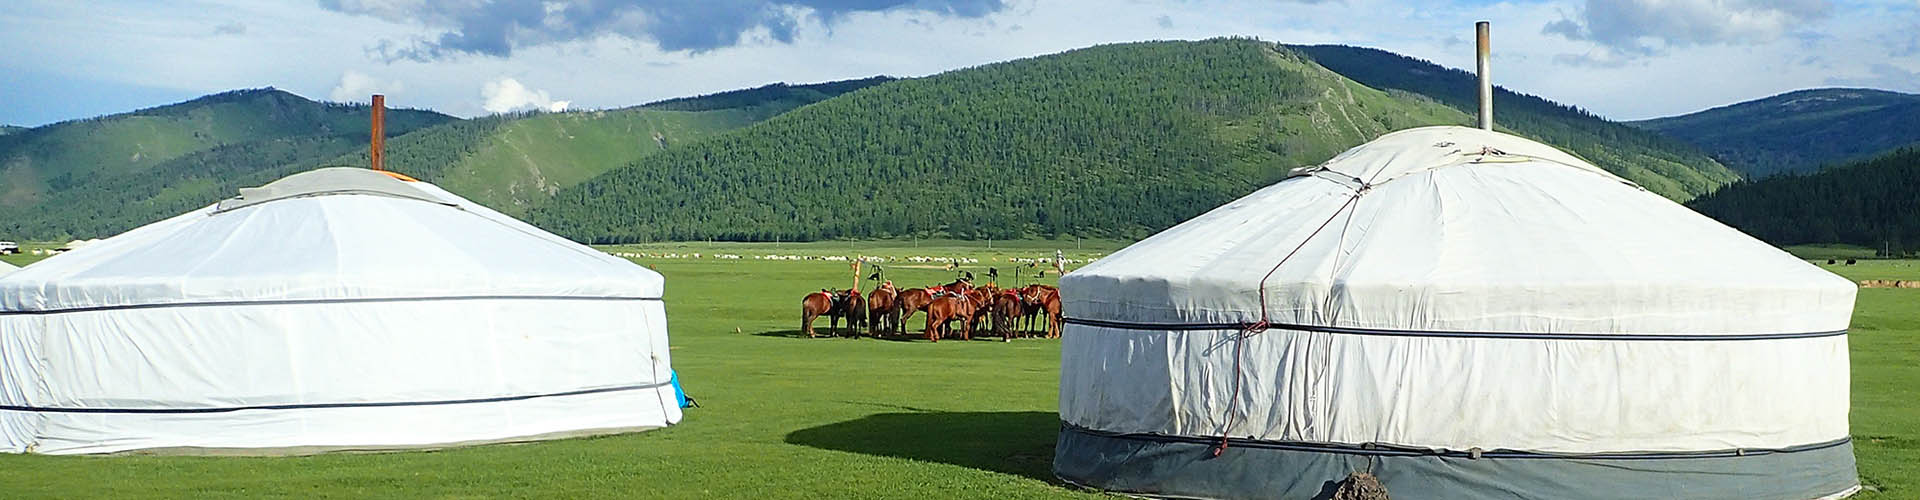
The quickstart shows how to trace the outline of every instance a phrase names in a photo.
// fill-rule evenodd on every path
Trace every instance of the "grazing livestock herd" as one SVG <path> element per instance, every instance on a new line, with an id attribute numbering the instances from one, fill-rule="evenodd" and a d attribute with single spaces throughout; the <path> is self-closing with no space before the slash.
<path id="1" fill-rule="evenodd" d="M 970 280 L 961 279 L 945 285 L 898 290 L 886 283 L 864 296 L 857 290 L 823 290 L 807 294 L 802 301 L 802 330 L 809 338 L 817 336 L 812 323 L 821 316 L 828 317 L 828 333 L 858 336 L 863 327 L 870 336 L 905 335 L 903 321 L 922 311 L 927 315 L 923 333 L 928 340 L 936 342 L 943 338 L 970 340 L 976 334 L 1000 336 L 1004 342 L 1024 335 L 1058 339 L 1060 333 L 1061 303 L 1057 287 L 1037 284 L 1014 288 L 999 288 L 992 284 L 976 286 Z M 842 331 L 837 324 L 843 317 L 848 324 Z"/>

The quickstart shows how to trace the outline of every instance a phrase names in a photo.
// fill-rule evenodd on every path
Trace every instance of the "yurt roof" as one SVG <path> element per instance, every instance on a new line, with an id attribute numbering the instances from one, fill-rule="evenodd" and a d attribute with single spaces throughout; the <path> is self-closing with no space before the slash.
<path id="1" fill-rule="evenodd" d="M 228 211 L 269 202 L 294 198 L 333 195 L 357 195 L 382 196 L 458 206 L 419 187 L 420 182 L 405 182 L 383 172 L 354 168 L 324 168 L 288 176 L 259 187 L 239 189 L 239 196 L 225 200 L 217 204 L 217 211 Z"/>
<path id="2" fill-rule="evenodd" d="M 1334 172 L 1349 179 L 1377 185 L 1410 175 L 1447 167 L 1494 162 L 1543 162 L 1583 171 L 1630 185 L 1635 185 L 1560 149 L 1523 138 L 1505 134 L 1455 126 L 1438 126 L 1408 129 L 1383 135 L 1361 147 L 1353 148 L 1320 165 L 1296 169 L 1291 173 L 1295 176 Z"/>
<path id="3" fill-rule="evenodd" d="M 258 188 L 242 189 L 239 197 L 143 227 L 51 258 L 0 280 L 0 295 L 0 310 L 48 310 L 189 302 L 472 296 L 563 296 L 660 298 L 664 281 L 656 272 L 544 231 L 423 182 L 402 181 L 379 172 L 353 168 L 328 168 L 297 174 Z"/>
<path id="4" fill-rule="evenodd" d="M 1260 321 L 1316 327 L 1432 331 L 1701 335 L 1824 332 L 1846 328 L 1854 284 L 1556 149 L 1506 134 L 1461 127 L 1426 127 L 1389 134 L 1148 238 L 1063 277 L 1063 299 L 1071 320 L 1172 325 L 1246 324 Z"/>

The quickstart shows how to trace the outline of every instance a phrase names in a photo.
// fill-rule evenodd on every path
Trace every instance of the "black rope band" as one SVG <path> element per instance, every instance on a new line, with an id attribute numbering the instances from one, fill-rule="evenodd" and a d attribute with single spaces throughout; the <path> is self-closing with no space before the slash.
<path id="1" fill-rule="evenodd" d="M 0 405 L 0 411 L 12 411 L 44 413 L 129 414 L 200 414 L 223 413 L 252 410 L 287 410 L 429 406 L 505 402 L 554 397 L 559 397 L 629 391 L 669 387 L 668 383 L 630 385 L 539 394 L 467 399 L 394 402 L 321 403 L 264 405 L 205 408 L 99 408 L 77 407 L 41 407 L 14 405 Z"/>
<path id="2" fill-rule="evenodd" d="M 1656 334 L 1598 334 L 1452 331 L 1418 331 L 1270 323 L 1269 329 L 1304 331 L 1356 335 L 1412 337 L 1543 340 L 1658 341 L 1735 341 L 1816 338 L 1847 335 L 1848 330 L 1766 334 L 1713 334 L 1691 335 Z M 1236 331 L 1246 329 L 1252 323 L 1189 323 L 1181 324 L 1125 322 L 1066 317 L 1061 320 L 1067 324 L 1126 330 L 1165 331 Z"/>
<path id="3" fill-rule="evenodd" d="M 544 300 L 567 301 L 662 301 L 662 297 L 603 297 L 581 296 L 529 296 L 501 295 L 495 296 L 395 297 L 391 298 L 340 298 L 273 300 L 229 301 L 138 304 L 35 310 L 0 310 L 0 316 L 19 315 L 37 315 L 170 308 L 241 306 L 384 303 L 489 300 Z"/>

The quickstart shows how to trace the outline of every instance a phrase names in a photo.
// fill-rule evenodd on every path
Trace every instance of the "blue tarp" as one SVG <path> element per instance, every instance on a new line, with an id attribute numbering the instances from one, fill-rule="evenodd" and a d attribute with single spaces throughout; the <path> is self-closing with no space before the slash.
<path id="1" fill-rule="evenodd" d="M 679 407 L 684 408 L 692 407 L 692 401 L 687 395 L 678 380 L 677 371 L 670 371 L 670 377 L 669 384 L 673 387 Z"/>

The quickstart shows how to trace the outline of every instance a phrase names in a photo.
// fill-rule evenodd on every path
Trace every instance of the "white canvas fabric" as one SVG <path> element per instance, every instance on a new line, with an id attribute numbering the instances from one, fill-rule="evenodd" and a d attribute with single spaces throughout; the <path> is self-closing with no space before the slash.
<path id="1" fill-rule="evenodd" d="M 0 275 L 4 275 L 12 272 L 19 269 L 18 267 L 5 262 L 0 262 Z"/>
<path id="2" fill-rule="evenodd" d="M 1460 127 L 1428 127 L 1392 133 L 1119 251 L 1061 278 L 1065 331 L 1060 400 L 1063 420 L 1096 431 L 1357 445 L 1370 443 L 1441 450 L 1495 449 L 1572 454 L 1786 448 L 1847 438 L 1849 403 L 1847 329 L 1855 285 L 1553 148 L 1509 135 Z M 1264 320 L 1273 326 L 1236 343 L 1243 326 Z"/>
<path id="3" fill-rule="evenodd" d="M 423 446 L 673 424 L 682 417 L 672 392 L 660 274 L 548 233 L 424 183 L 403 182 L 361 169 L 328 169 L 307 174 L 424 193 L 433 200 L 360 191 L 275 193 L 276 199 L 220 210 L 215 205 L 127 232 L 0 278 L 0 451 L 87 454 L 160 448 L 258 448 Z"/>

